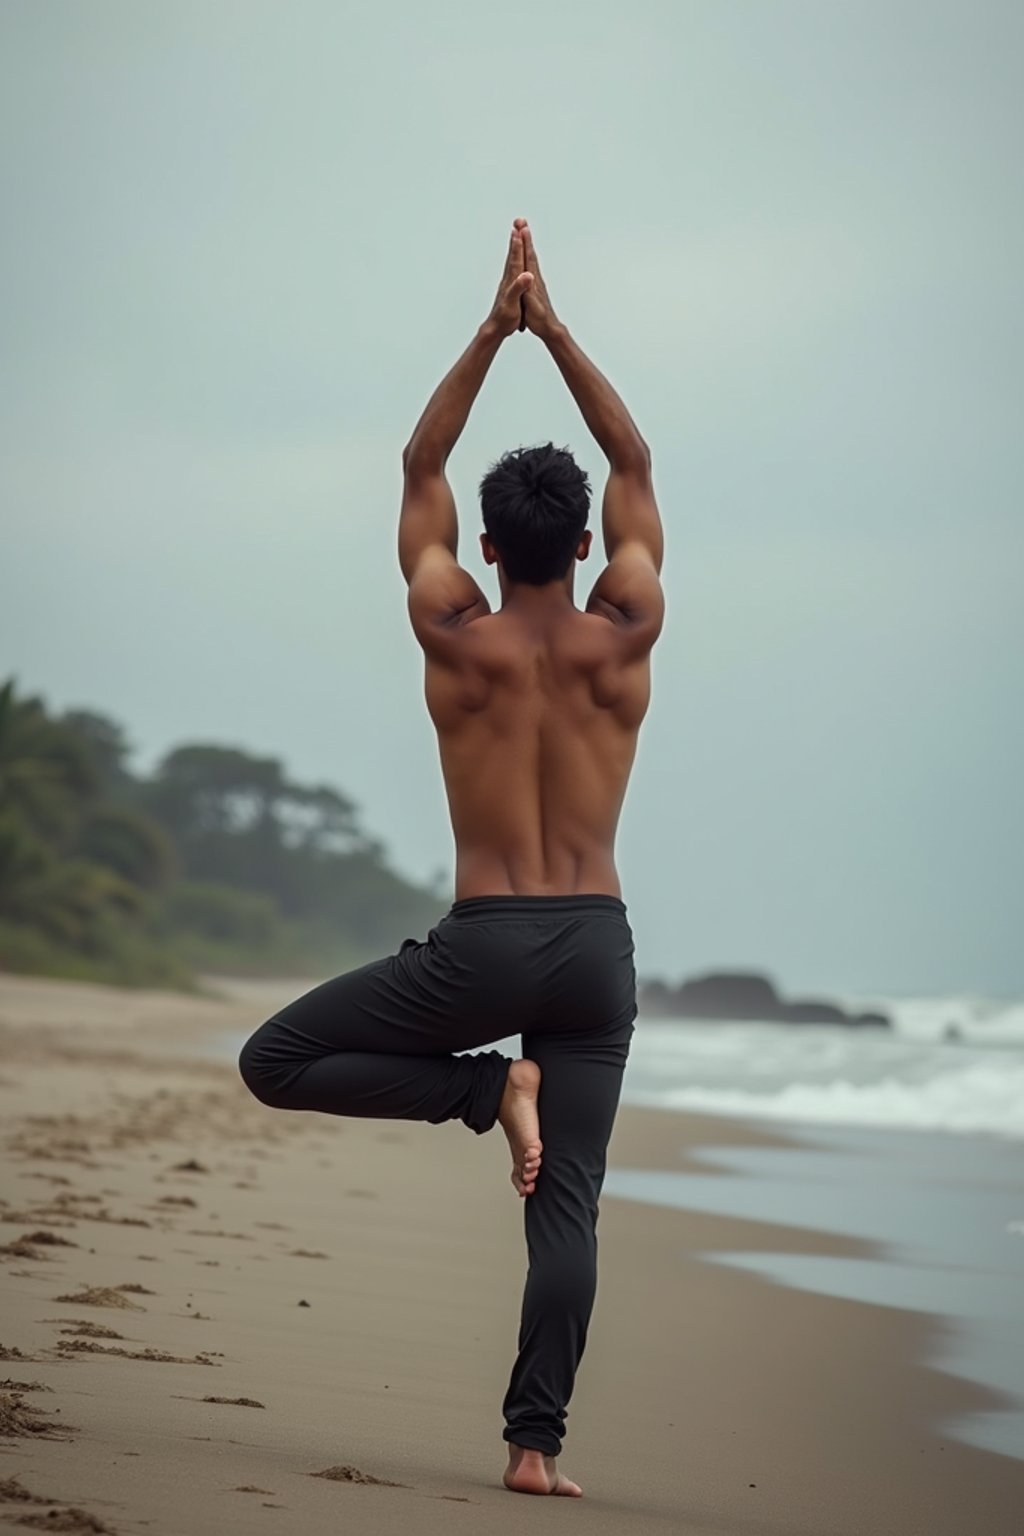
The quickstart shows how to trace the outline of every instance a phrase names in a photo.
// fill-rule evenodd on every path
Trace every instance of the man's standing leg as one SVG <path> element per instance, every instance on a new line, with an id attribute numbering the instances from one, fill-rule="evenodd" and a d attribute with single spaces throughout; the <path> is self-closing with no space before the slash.
<path id="1" fill-rule="evenodd" d="M 618 1104 L 633 1025 L 631 1017 L 596 1033 L 534 1034 L 523 1037 L 524 1054 L 542 1067 L 539 1107 L 543 1157 L 534 1193 L 526 1197 L 524 1211 L 529 1265 L 522 1307 L 518 1354 L 503 1405 L 505 1438 L 512 1450 L 512 1463 L 504 1481 L 519 1491 L 576 1493 L 576 1484 L 556 1485 L 557 1472 L 544 1459 L 559 1455 L 567 1407 L 585 1344 L 596 1288 L 598 1201 L 606 1167 L 606 1152 Z"/>

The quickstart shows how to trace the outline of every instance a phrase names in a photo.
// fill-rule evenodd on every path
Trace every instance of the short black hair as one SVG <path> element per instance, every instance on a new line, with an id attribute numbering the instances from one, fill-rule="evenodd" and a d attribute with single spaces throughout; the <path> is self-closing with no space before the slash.
<path id="1" fill-rule="evenodd" d="M 542 586 L 567 574 L 587 521 L 592 490 L 586 473 L 576 463 L 568 447 L 558 448 L 551 443 L 508 451 L 487 470 L 479 486 L 484 525 L 510 581 Z"/>

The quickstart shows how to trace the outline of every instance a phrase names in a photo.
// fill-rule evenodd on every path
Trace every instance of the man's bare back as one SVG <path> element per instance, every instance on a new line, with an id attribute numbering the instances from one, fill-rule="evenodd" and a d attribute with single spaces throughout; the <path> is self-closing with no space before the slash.
<path id="1" fill-rule="evenodd" d="M 458 898 L 489 894 L 621 893 L 614 862 L 614 836 L 650 688 L 649 658 L 624 666 L 610 620 L 577 610 L 567 598 L 558 603 L 525 595 L 511 598 L 498 612 L 463 623 L 446 656 L 427 652 L 425 697 L 436 728 L 457 853 L 455 888 Z"/>

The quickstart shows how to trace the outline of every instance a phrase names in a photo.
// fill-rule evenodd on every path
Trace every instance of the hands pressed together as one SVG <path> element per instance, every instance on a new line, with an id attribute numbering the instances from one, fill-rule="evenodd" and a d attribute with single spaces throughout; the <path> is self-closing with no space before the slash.
<path id="1" fill-rule="evenodd" d="M 542 338 L 548 335 L 557 322 L 539 266 L 528 221 L 518 217 L 514 223 L 505 267 L 488 321 L 503 338 L 527 329 Z"/>

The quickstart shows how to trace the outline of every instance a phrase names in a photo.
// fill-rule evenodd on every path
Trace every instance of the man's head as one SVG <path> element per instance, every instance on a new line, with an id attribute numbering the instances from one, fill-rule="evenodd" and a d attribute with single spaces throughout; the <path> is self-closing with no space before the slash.
<path id="1" fill-rule="evenodd" d="M 591 489 L 587 475 L 574 460 L 568 448 L 558 449 L 550 442 L 545 445 L 508 451 L 488 469 L 479 486 L 485 533 L 480 536 L 484 559 L 490 564 L 498 561 L 509 582 L 538 586 L 566 578 L 575 558 L 584 559 L 589 551 L 591 535 L 585 528 L 590 504 Z"/>

